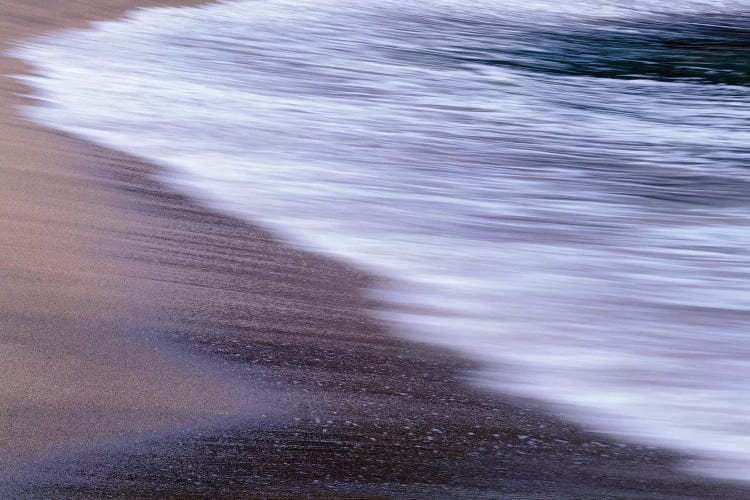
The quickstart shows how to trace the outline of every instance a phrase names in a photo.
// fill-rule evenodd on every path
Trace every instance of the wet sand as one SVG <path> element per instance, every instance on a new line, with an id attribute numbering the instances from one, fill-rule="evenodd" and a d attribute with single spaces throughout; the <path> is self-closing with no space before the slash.
<path id="1" fill-rule="evenodd" d="M 15 81 L 5 76 L 0 81 L 0 281 L 3 287 L 0 296 L 0 466 L 68 447 L 131 432 L 147 431 L 230 410 L 236 406 L 231 391 L 221 381 L 200 375 L 193 368 L 132 339 L 130 333 L 140 325 L 131 319 L 148 315 L 149 303 L 140 283 L 130 277 L 126 263 L 112 255 L 112 246 L 125 241 L 120 235 L 132 230 L 132 226 L 116 209 L 107 194 L 82 177 L 81 162 L 90 152 L 50 131 L 21 120 L 13 107 L 21 102 L 17 95 L 25 90 Z M 134 2 L 60 2 L 51 7 L 48 2 L 2 1 L 0 5 L 0 50 L 6 50 L 14 40 L 62 26 L 81 26 L 88 17 L 115 16 Z M 17 61 L 1 58 L 0 73 L 11 74 L 26 69 Z"/>
<path id="2" fill-rule="evenodd" d="M 16 81 L 0 78 L 0 229 L 3 258 L 0 269 L 4 291 L 0 299 L 0 466 L 9 471 L 0 484 L 1 497 L 180 497 L 616 498 L 750 498 L 748 488 L 684 475 L 675 468 L 677 457 L 664 451 L 608 439 L 561 420 L 538 405 L 472 389 L 463 379 L 473 364 L 447 352 L 397 339 L 366 312 L 375 307 L 362 292 L 374 278 L 340 263 L 284 244 L 266 231 L 201 206 L 158 182 L 156 166 L 26 122 L 12 110 L 22 89 Z M 133 6 L 170 3 L 129 0 L 30 2 L 0 0 L 0 44 L 65 26 L 83 26 L 88 19 L 114 18 Z M 199 418 L 236 410 L 237 403 L 247 405 L 242 418 L 202 424 Z M 27 70 L 17 61 L 0 58 L 0 74 Z"/>

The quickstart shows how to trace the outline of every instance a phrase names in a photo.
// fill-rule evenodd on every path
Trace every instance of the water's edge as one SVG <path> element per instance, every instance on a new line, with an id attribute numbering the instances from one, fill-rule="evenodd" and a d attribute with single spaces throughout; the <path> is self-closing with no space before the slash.
<path id="1" fill-rule="evenodd" d="M 516 369 L 549 356 L 566 356 L 555 352 L 504 355 L 501 362 L 488 348 L 492 340 L 481 336 L 463 339 L 454 335 L 436 335 L 435 331 L 449 327 L 454 333 L 465 327 L 465 320 L 473 314 L 481 318 L 485 312 L 482 307 L 472 310 L 475 304 L 458 300 L 452 307 L 445 307 L 446 301 L 430 289 L 436 284 L 427 279 L 429 268 L 415 280 L 405 282 L 401 277 L 404 263 L 369 261 L 370 250 L 380 256 L 389 254 L 378 247 L 368 247 L 369 242 L 355 238 L 338 238 L 337 224 L 324 225 L 311 218 L 307 227 L 300 227 L 293 210 L 301 205 L 279 205 L 259 220 L 292 244 L 349 260 L 390 278 L 395 288 L 373 292 L 394 308 L 382 314 L 399 334 L 461 350 L 486 363 L 489 371 L 476 377 L 478 383 L 553 403 L 567 416 L 614 434 L 700 454 L 708 460 L 698 468 L 702 472 L 735 479 L 745 479 L 746 461 L 740 446 L 727 440 L 717 448 L 698 430 L 680 427 L 671 436 L 669 424 L 655 429 L 652 421 L 633 420 L 637 415 L 619 415 L 617 410 L 629 404 L 623 400 L 601 401 L 601 386 L 587 387 L 573 379 L 567 387 L 561 387 L 558 381 L 547 380 L 542 366 L 523 380 L 513 377 Z M 75 32 L 36 43 L 19 52 L 51 79 L 35 77 L 25 78 L 47 102 L 45 107 L 27 109 L 29 117 L 46 125 L 51 125 L 90 141 L 140 156 L 165 168 L 164 178 L 170 185 L 209 206 L 249 220 L 265 212 L 257 208 L 265 203 L 263 199 L 248 206 L 238 202 L 232 190 L 223 200 L 215 196 L 238 179 L 240 174 L 230 171 L 228 177 L 208 178 L 201 170 L 204 164 L 232 164 L 235 160 L 219 151 L 204 150 L 206 155 L 197 158 L 201 145 L 199 140 L 195 150 L 180 151 L 179 146 L 158 152 L 165 145 L 156 138 L 151 144 L 144 136 L 134 138 L 131 130 L 119 130 L 116 121 L 96 124 L 97 116 L 60 122 L 60 111 L 69 111 L 70 99 L 60 106 L 58 99 L 67 90 L 55 85 L 69 77 L 46 58 L 59 56 L 52 47 L 61 43 L 63 51 L 75 47 L 90 36 L 91 32 Z M 127 23 L 106 23 L 96 26 L 100 33 L 121 34 L 140 21 L 153 26 L 178 13 L 170 9 L 139 12 Z M 304 182 L 316 182 L 316 171 L 303 172 L 301 181 L 281 191 L 281 196 L 305 194 Z M 416 265 L 421 256 L 407 255 L 394 248 L 393 261 L 408 260 L 405 266 Z M 195 89 L 181 88 L 182 99 L 201 88 L 197 83 Z M 530 246 L 531 252 L 545 251 L 545 247 L 537 244 Z M 565 266 L 567 256 L 549 255 Z M 281 167 L 293 171 L 301 165 L 290 163 Z M 499 297 L 506 297 L 520 290 L 505 290 Z M 593 354 L 589 361 L 594 365 L 601 362 Z M 594 251 L 589 257 L 594 261 L 602 257 Z M 536 335 L 533 325 L 524 335 Z M 188 22 L 183 8 L 178 17 Z M 106 68 L 114 77 L 118 68 Z M 129 88 L 124 90 L 120 97 L 126 99 Z M 403 235 L 397 231 L 393 238 L 397 240 Z M 197 116 L 196 121 L 205 120 L 208 116 Z M 519 256 L 530 250 L 521 248 Z M 331 234 L 337 234 L 336 241 L 332 241 Z M 502 271 L 512 271 L 512 264 Z M 488 247 L 487 252 L 495 251 L 495 247 Z M 490 326 L 479 324 L 480 329 Z M 543 348 L 539 340 L 536 347 Z M 255 166 L 263 169 L 264 163 Z"/>

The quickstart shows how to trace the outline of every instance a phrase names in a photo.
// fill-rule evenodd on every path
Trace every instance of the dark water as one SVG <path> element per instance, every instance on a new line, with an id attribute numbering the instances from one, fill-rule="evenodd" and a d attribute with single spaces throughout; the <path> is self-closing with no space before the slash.
<path id="1" fill-rule="evenodd" d="M 477 1 L 375 2 L 262 0 L 230 2 L 205 8 L 142 11 L 130 19 L 42 41 L 24 49 L 24 56 L 41 67 L 44 76 L 32 80 L 49 102 L 29 112 L 44 122 L 169 165 L 169 181 L 208 203 L 272 226 L 291 241 L 355 261 L 394 280 L 391 289 L 376 291 L 393 306 L 384 313 L 398 333 L 453 347 L 481 359 L 486 371 L 475 376 L 478 383 L 543 399 L 598 429 L 698 453 L 703 472 L 744 479 L 750 476 L 750 341 L 748 337 L 750 258 L 748 158 L 750 103 L 750 20 L 741 2 L 665 1 Z"/>

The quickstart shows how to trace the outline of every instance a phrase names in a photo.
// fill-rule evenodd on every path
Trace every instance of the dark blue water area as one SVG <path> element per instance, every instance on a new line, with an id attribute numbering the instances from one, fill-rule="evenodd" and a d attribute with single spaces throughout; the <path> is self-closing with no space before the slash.
<path id="1" fill-rule="evenodd" d="M 702 14 L 694 16 L 659 16 L 655 19 L 617 20 L 598 20 L 595 26 L 569 29 L 560 26 L 541 30 L 533 26 L 519 34 L 514 42 L 504 47 L 493 39 L 498 26 L 472 24 L 478 38 L 485 44 L 453 47 L 452 57 L 459 63 L 474 63 L 500 66 L 555 75 L 631 79 L 650 79 L 658 81 L 747 86 L 750 82 L 750 17 Z"/>

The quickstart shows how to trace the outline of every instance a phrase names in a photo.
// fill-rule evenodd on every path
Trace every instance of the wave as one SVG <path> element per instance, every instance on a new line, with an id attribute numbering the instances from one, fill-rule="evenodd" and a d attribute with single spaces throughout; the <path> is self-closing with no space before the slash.
<path id="1" fill-rule="evenodd" d="M 679 448 L 702 456 L 701 472 L 745 480 L 750 469 L 750 398 L 750 341 L 747 337 L 750 224 L 747 170 L 748 67 L 744 53 L 750 22 L 739 14 L 744 2 L 664 1 L 554 2 L 550 1 L 390 2 L 244 0 L 195 9 L 150 9 L 136 12 L 127 19 L 36 41 L 18 52 L 42 71 L 28 79 L 45 105 L 27 110 L 34 119 L 167 165 L 166 180 L 211 205 L 269 225 L 295 243 L 352 260 L 391 279 L 388 289 L 377 291 L 389 307 L 382 313 L 399 333 L 462 350 L 484 363 L 476 382 L 548 401 L 578 420 L 626 438 Z"/>

